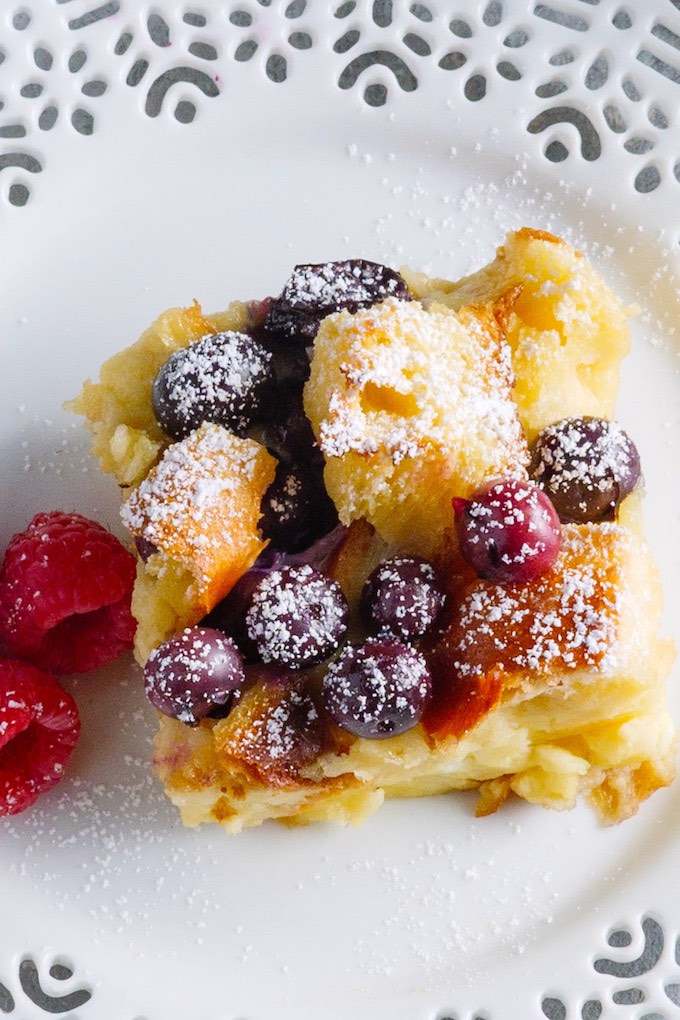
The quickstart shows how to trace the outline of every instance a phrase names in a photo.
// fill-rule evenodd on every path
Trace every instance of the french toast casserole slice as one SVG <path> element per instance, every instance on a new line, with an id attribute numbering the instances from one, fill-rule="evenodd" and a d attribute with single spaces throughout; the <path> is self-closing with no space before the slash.
<path id="1" fill-rule="evenodd" d="M 138 567 L 133 606 L 137 622 L 136 655 L 160 719 L 153 766 L 187 825 L 217 821 L 233 832 L 274 818 L 292 824 L 323 820 L 358 823 L 389 797 L 425 796 L 477 788 L 479 815 L 495 811 L 511 794 L 550 808 L 567 809 L 586 796 L 606 824 L 628 818 L 645 798 L 674 779 L 676 735 L 665 697 L 674 644 L 659 634 L 663 602 L 658 573 L 642 529 L 643 488 L 633 444 L 613 420 L 621 362 L 630 345 L 627 309 L 583 256 L 560 238 L 526 228 L 508 235 L 491 264 L 455 283 L 357 261 L 297 267 L 279 299 L 234 303 L 223 313 L 205 315 L 198 306 L 166 311 L 135 343 L 109 360 L 69 406 L 86 417 L 102 469 L 115 475 L 123 491 L 123 519 L 136 543 Z M 233 355 L 245 336 L 267 364 L 249 390 L 255 410 L 246 423 L 207 412 L 179 430 L 164 419 L 167 367 L 218 336 Z M 531 534 L 505 572 L 492 541 L 493 569 L 480 569 L 479 520 L 491 511 L 485 492 L 522 499 L 536 488 L 550 504 L 551 540 L 534 561 Z M 225 635 L 231 672 L 220 694 L 187 694 L 187 666 L 161 677 L 180 634 Z M 418 630 L 416 596 L 386 624 L 384 583 L 407 584 L 416 572 L 437 612 Z M 183 411 L 197 372 L 181 362 Z M 510 531 L 524 514 L 512 504 Z"/>

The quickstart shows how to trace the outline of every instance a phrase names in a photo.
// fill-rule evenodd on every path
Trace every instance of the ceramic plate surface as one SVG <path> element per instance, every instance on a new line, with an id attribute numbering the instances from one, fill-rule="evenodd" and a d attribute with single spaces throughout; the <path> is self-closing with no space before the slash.
<path id="1" fill-rule="evenodd" d="M 1 534 L 2 545 L 39 510 L 59 507 L 95 516 L 120 534 L 117 491 L 89 459 L 86 430 L 61 408 L 106 357 L 135 339 L 162 309 L 197 299 L 208 309 L 279 291 L 294 263 L 361 256 L 455 277 L 488 261 L 507 230 L 524 225 L 555 231 L 579 246 L 626 301 L 640 305 L 617 415 L 641 448 L 647 484 L 647 530 L 663 572 L 667 597 L 666 632 L 680 638 L 680 380 L 678 372 L 680 192 L 680 6 L 676 0 L 489 0 L 381 0 L 184 0 L 0 0 Z M 18 1020 L 42 1020 L 51 1013 L 83 1020 L 477 1020 L 664 1018 L 680 1016 L 680 783 L 652 797 L 635 818 L 612 830 L 600 827 L 586 807 L 560 815 L 515 802 L 489 819 L 475 819 L 467 795 L 388 804 L 360 829 L 264 827 L 233 838 L 216 829 L 184 830 L 148 768 L 155 720 L 142 695 L 139 671 L 127 660 L 108 671 L 66 682 L 82 708 L 83 736 L 68 776 L 29 812 L 0 824 L 0 1014 Z M 677 672 L 669 684 L 673 713 L 680 723 Z"/>

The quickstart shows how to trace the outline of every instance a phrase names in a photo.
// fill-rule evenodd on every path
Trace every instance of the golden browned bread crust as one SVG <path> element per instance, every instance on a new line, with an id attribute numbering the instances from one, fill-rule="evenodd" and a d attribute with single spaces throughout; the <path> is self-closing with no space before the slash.
<path id="1" fill-rule="evenodd" d="M 514 397 L 529 442 L 545 426 L 566 416 L 589 414 L 612 418 L 618 391 L 620 363 L 630 347 L 628 321 L 632 310 L 625 307 L 619 297 L 609 288 L 583 255 L 563 240 L 545 232 L 525 228 L 508 235 L 493 261 L 472 275 L 456 281 L 433 280 L 418 274 L 405 273 L 412 291 L 426 304 L 443 303 L 458 311 L 466 306 L 501 302 L 506 294 L 515 295 L 508 311 L 505 339 L 510 349 L 516 381 Z"/>
<path id="2" fill-rule="evenodd" d="M 265 546 L 257 527 L 261 513 L 260 507 L 265 491 L 274 478 L 275 461 L 258 442 L 238 437 L 219 425 L 205 424 L 184 439 L 169 446 L 159 462 L 129 497 L 122 509 L 122 517 L 131 534 L 142 539 L 154 548 L 150 567 L 142 563 L 140 571 L 154 578 L 163 570 L 185 577 L 191 606 L 189 622 L 194 623 L 212 609 L 231 589 L 236 581 L 252 564 Z M 142 662 L 150 650 L 141 646 L 139 633 L 135 644 Z M 144 607 L 135 602 L 139 620 L 145 619 Z"/>

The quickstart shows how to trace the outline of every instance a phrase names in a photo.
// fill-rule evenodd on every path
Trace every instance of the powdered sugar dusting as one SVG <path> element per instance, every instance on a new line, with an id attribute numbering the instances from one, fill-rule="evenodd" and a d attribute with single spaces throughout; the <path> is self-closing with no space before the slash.
<path id="1" fill-rule="evenodd" d="M 355 314 L 343 312 L 325 319 L 317 337 L 309 381 L 305 390 L 305 406 L 327 461 L 324 481 L 344 525 L 363 517 L 385 538 L 407 552 L 430 557 L 452 522 L 451 497 L 473 493 L 486 479 L 496 477 L 525 478 L 529 452 L 512 395 L 512 373 L 496 321 L 482 312 L 464 323 L 454 311 L 435 307 L 427 311 L 418 303 L 389 300 Z"/>
<path id="2" fill-rule="evenodd" d="M 431 696 L 431 677 L 423 655 L 412 646 L 387 639 L 378 638 L 359 645 L 346 645 L 339 657 L 328 665 L 323 682 L 324 705 L 336 723 L 353 734 L 373 739 L 406 732 L 418 722 Z"/>
<path id="3" fill-rule="evenodd" d="M 195 726 L 199 720 L 219 707 L 223 714 L 238 700 L 244 679 L 243 663 L 237 647 L 231 639 L 220 631 L 203 627 L 186 629 L 151 651 L 144 670 L 146 692 L 153 705 L 163 713 L 191 726 Z"/>
<path id="4" fill-rule="evenodd" d="M 178 438 L 205 421 L 219 422 L 241 434 L 250 424 L 272 379 L 272 354 L 249 336 L 240 332 L 229 331 L 205 336 L 173 354 L 160 371 L 153 388 L 154 408 L 162 427 L 170 434 Z"/>
<path id="5" fill-rule="evenodd" d="M 277 662 L 295 668 L 313 664 L 327 658 L 336 648 L 347 628 L 348 607 L 339 585 L 324 576 L 309 565 L 273 570 L 264 576 L 254 592 L 245 619 L 248 636 L 255 643 L 263 662 Z"/>
<path id="6" fill-rule="evenodd" d="M 314 264 L 304 264 L 295 266 L 280 296 L 272 301 L 265 328 L 270 337 L 285 344 L 312 344 L 322 320 L 328 315 L 341 309 L 355 310 L 369 306 L 389 296 L 409 301 L 410 294 L 404 280 L 397 272 L 381 264 L 360 259 Z"/>
<path id="7" fill-rule="evenodd" d="M 353 316 L 343 312 L 332 318 L 331 331 L 343 332 L 346 355 L 338 366 L 345 385 L 338 378 L 329 393 L 327 414 L 319 428 L 320 445 L 327 457 L 342 457 L 350 451 L 371 456 L 383 450 L 396 464 L 406 458 L 416 458 L 429 448 L 442 447 L 451 452 L 477 432 L 494 449 L 489 457 L 519 471 L 523 463 L 522 439 L 515 406 L 510 397 L 512 381 L 509 352 L 503 343 L 493 341 L 480 323 L 463 324 L 452 314 L 424 311 L 419 304 L 391 299 Z"/>
<path id="8" fill-rule="evenodd" d="M 618 630 L 621 612 L 621 597 L 617 561 L 630 538 L 618 525 L 600 524 L 597 532 L 571 525 L 563 528 L 563 546 L 554 569 L 529 587 L 518 585 L 502 586 L 480 581 L 473 584 L 461 603 L 455 629 L 453 664 L 460 677 L 473 677 L 498 664 L 511 672 L 519 670 L 545 674 L 561 669 L 586 668 L 603 673 L 616 669 Z"/>
<path id="9" fill-rule="evenodd" d="M 320 752 L 323 740 L 324 727 L 314 699 L 302 680 L 299 684 L 292 674 L 270 672 L 261 686 L 255 686 L 246 694 L 239 711 L 216 725 L 215 738 L 221 762 L 235 761 L 237 769 L 247 768 L 271 789 L 301 782 L 298 775 L 301 766 L 308 764 L 316 758 Z"/>
<path id="10" fill-rule="evenodd" d="M 426 634 L 433 626 L 444 605 L 445 595 L 443 584 L 430 562 L 412 557 L 394 556 L 381 562 L 369 577 L 364 587 L 361 603 L 362 616 L 380 633 L 388 633 L 408 641 Z"/>
<path id="11" fill-rule="evenodd" d="M 591 417 L 575 417 L 550 425 L 541 432 L 532 458 L 531 473 L 549 494 L 564 520 L 595 520 L 607 513 L 611 516 L 619 502 L 638 482 L 640 475 L 639 455 L 631 439 L 617 422 Z"/>
<path id="12" fill-rule="evenodd" d="M 288 703 L 281 703 L 264 719 L 265 740 L 271 758 L 275 760 L 286 759 L 295 754 L 299 746 L 300 740 L 300 721 L 291 713 L 303 709 L 306 725 L 315 725 L 319 719 L 318 712 L 313 702 L 302 693 L 297 691 L 292 691 L 289 696 Z"/>
<path id="13" fill-rule="evenodd" d="M 329 308 L 339 305 L 343 306 L 349 301 L 355 305 L 371 304 L 382 297 L 401 295 L 405 285 L 395 274 L 362 259 L 340 263 L 329 263 L 322 265 L 299 265 L 295 267 L 282 293 L 282 298 L 296 308 L 306 308 L 314 312 L 319 308 Z"/>
<path id="14" fill-rule="evenodd" d="M 237 542 L 243 530 L 254 526 L 259 512 L 258 499 L 253 521 L 247 520 L 243 504 L 237 497 L 247 492 L 254 483 L 263 458 L 271 459 L 257 442 L 237 437 L 218 425 L 204 425 L 183 440 L 169 447 L 157 466 L 131 495 L 121 510 L 122 521 L 134 535 L 140 536 L 162 549 L 181 540 L 190 555 L 209 564 L 210 552 Z"/>

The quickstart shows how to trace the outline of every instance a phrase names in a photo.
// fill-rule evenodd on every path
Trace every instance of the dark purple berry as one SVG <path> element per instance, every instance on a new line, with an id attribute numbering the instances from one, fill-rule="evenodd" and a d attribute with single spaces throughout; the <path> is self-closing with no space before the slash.
<path id="1" fill-rule="evenodd" d="M 293 393 L 300 397 L 305 383 L 309 377 L 311 369 L 310 357 L 305 347 L 280 346 L 265 332 L 263 343 L 272 354 L 278 394 L 281 400 L 285 400 L 286 395 Z"/>
<path id="2" fill-rule="evenodd" d="M 223 633 L 212 628 L 194 627 L 174 636 L 153 650 L 144 668 L 145 687 L 148 698 L 159 711 L 188 725 L 195 726 L 202 718 L 212 715 L 225 715 L 239 698 L 244 679 L 243 660 L 233 641 Z"/>
<path id="3" fill-rule="evenodd" d="M 535 441 L 530 469 L 530 474 L 549 496 L 562 521 L 580 523 L 614 519 L 618 506 L 623 498 L 633 490 L 641 476 L 640 458 L 635 445 L 618 423 L 596 417 L 584 416 L 565 419 L 544 429 Z"/>
<path id="4" fill-rule="evenodd" d="M 138 554 L 142 562 L 146 563 L 152 555 L 156 554 L 159 550 L 155 544 L 140 535 L 135 538 L 135 546 Z"/>
<path id="5" fill-rule="evenodd" d="M 309 547 L 300 553 L 296 554 L 286 554 L 285 558 L 289 565 L 296 565 L 306 564 L 311 566 L 322 573 L 330 572 L 338 554 L 346 539 L 348 530 L 343 524 L 337 524 L 333 529 L 319 538 Z"/>
<path id="6" fill-rule="evenodd" d="M 294 467 L 281 462 L 277 466 L 274 480 L 262 500 L 262 515 L 259 526 L 263 536 L 276 548 L 292 552 L 297 552 L 311 545 L 315 540 L 335 527 L 338 522 L 337 511 L 324 486 L 322 471 L 313 465 Z"/>
<path id="7" fill-rule="evenodd" d="M 346 539 L 348 530 L 345 526 L 339 524 L 329 532 L 318 539 L 309 547 L 299 552 L 295 553 L 273 549 L 271 545 L 263 550 L 251 569 L 279 569 L 285 566 L 299 567 L 309 565 L 322 574 L 332 573 L 332 567 L 339 551 Z"/>
<path id="8" fill-rule="evenodd" d="M 284 552 L 269 546 L 260 554 L 255 564 L 240 577 L 227 596 L 217 604 L 203 620 L 201 626 L 214 628 L 228 635 L 235 641 L 246 661 L 250 663 L 257 663 L 258 655 L 256 644 L 248 638 L 245 619 L 253 593 L 260 583 L 271 571 L 289 567 L 312 566 L 317 572 L 324 573 L 332 563 L 347 534 L 347 529 L 338 524 L 334 529 L 314 542 L 311 546 L 298 553 Z M 260 663 L 258 669 L 265 669 Z M 288 673 L 283 669 L 282 674 Z"/>
<path id="9" fill-rule="evenodd" d="M 423 559 L 405 556 L 396 556 L 382 562 L 369 576 L 363 588 L 360 606 L 362 617 L 367 627 L 381 634 L 389 635 L 405 641 L 412 641 L 424 635 L 433 628 L 444 605 L 445 593 L 442 583 L 431 564 Z"/>
<path id="10" fill-rule="evenodd" d="M 174 353 L 160 369 L 153 383 L 152 402 L 154 413 L 162 430 L 173 439 L 181 439 L 204 422 L 220 424 L 241 436 L 258 417 L 274 385 L 271 354 L 253 338 L 244 333 L 224 332 L 207 336 Z"/>
<path id="11" fill-rule="evenodd" d="M 395 641 L 375 639 L 360 645 L 348 645 L 337 659 L 329 665 L 323 681 L 322 694 L 326 711 L 337 725 L 359 737 L 382 738 L 404 733 L 417 724 L 430 700 L 432 692 L 432 681 L 424 657 L 412 647 Z"/>
<path id="12" fill-rule="evenodd" d="M 246 302 L 245 313 L 246 311 L 246 321 L 245 332 L 261 341 L 261 336 L 266 319 L 269 312 L 272 298 L 266 297 L 263 299 L 256 299 Z"/>
<path id="13" fill-rule="evenodd" d="M 256 567 L 250 568 L 239 578 L 226 597 L 219 602 L 201 621 L 201 626 L 216 629 L 234 641 L 245 661 L 249 663 L 257 661 L 258 655 L 256 647 L 248 638 L 245 623 L 245 615 L 253 592 L 261 581 L 270 571 L 270 566 L 261 569 Z"/>
<path id="14" fill-rule="evenodd" d="M 457 498 L 453 500 L 460 550 L 463 557 L 480 577 L 501 584 L 527 582 L 547 571 L 553 564 L 559 552 L 561 541 L 560 522 L 557 514 L 546 494 L 534 483 L 509 479 L 494 483 L 471 500 Z"/>
<path id="15" fill-rule="evenodd" d="M 405 281 L 397 272 L 376 263 L 358 259 L 318 264 L 303 264 L 295 267 L 280 296 L 272 301 L 265 328 L 269 336 L 281 344 L 298 343 L 304 345 L 312 344 L 322 320 L 329 314 L 344 309 L 354 312 L 363 307 L 368 307 L 389 297 L 410 301 L 411 296 Z"/>
<path id="16" fill-rule="evenodd" d="M 309 566 L 286 567 L 268 572 L 252 592 L 245 618 L 247 638 L 256 646 L 260 659 L 266 663 L 276 663 L 296 669 L 312 666 L 326 659 L 336 650 L 345 634 L 348 622 L 348 607 L 339 585 Z"/>
<path id="17" fill-rule="evenodd" d="M 300 399 L 290 402 L 278 419 L 270 423 L 264 430 L 264 444 L 278 459 L 287 463 L 296 463 L 313 461 L 323 467 L 324 463 L 323 455 L 317 444 L 311 424 L 305 413 Z"/>

